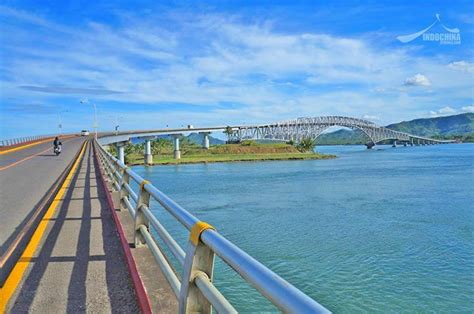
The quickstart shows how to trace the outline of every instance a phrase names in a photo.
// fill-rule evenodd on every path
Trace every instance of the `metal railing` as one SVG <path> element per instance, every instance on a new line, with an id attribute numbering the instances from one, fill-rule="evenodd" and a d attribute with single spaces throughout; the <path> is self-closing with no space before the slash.
<path id="1" fill-rule="evenodd" d="M 37 136 L 29 136 L 25 137 L 17 138 L 10 139 L 0 140 L 0 147 L 12 146 L 15 145 L 27 142 L 35 141 L 43 139 L 51 138 L 54 135 L 41 135 Z"/>
<path id="2" fill-rule="evenodd" d="M 195 217 L 151 184 L 122 163 L 108 152 L 99 143 L 95 142 L 100 160 L 107 176 L 114 187 L 120 194 L 120 210 L 128 210 L 135 224 L 134 242 L 136 247 L 148 246 L 170 285 L 178 300 L 180 313 L 198 312 L 211 313 L 213 309 L 220 313 L 237 313 L 235 309 L 216 287 L 213 283 L 213 276 L 214 260 L 216 255 L 276 306 L 284 312 L 298 313 L 329 313 L 327 309 L 286 281 L 225 238 L 211 226 Z M 150 211 L 150 199 L 155 200 L 190 232 L 188 244 L 185 251 L 172 237 L 154 214 Z M 166 251 L 173 255 L 182 267 L 181 277 L 171 263 Z M 139 186 L 138 192 L 134 192 L 131 183 L 135 182 Z M 152 229 L 158 235 L 161 245 L 152 235 Z"/>

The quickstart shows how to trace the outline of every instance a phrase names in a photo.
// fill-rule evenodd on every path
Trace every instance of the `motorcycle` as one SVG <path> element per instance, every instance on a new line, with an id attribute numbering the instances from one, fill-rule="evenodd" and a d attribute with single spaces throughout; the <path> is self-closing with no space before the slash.
<path id="1" fill-rule="evenodd" d="M 54 152 L 56 155 L 57 157 L 61 152 L 61 145 L 59 145 L 54 148 Z"/>

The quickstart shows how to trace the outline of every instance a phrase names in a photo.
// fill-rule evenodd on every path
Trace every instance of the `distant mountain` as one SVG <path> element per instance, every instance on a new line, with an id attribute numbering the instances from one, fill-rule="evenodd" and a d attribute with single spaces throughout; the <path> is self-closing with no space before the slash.
<path id="1" fill-rule="evenodd" d="M 435 136 L 440 135 L 444 136 L 449 135 L 465 135 L 474 132 L 474 113 L 465 113 L 456 115 L 432 118 L 418 119 L 388 125 L 387 128 L 399 131 L 422 136 Z"/>
<path id="2" fill-rule="evenodd" d="M 187 136 L 188 140 L 194 143 L 201 145 L 203 141 L 205 135 L 197 133 L 192 133 Z M 225 141 L 218 139 L 209 135 L 209 139 L 210 145 L 218 145 L 225 144 Z"/>
<path id="3" fill-rule="evenodd" d="M 323 134 L 318 137 L 316 141 L 317 145 L 335 145 L 356 144 L 364 144 L 367 142 L 367 138 L 362 131 L 358 130 L 345 129 L 341 129 L 334 132 L 328 133 Z"/>
<path id="4" fill-rule="evenodd" d="M 395 130 L 421 136 L 451 138 L 454 136 L 465 136 L 474 133 L 474 113 L 466 113 L 456 115 L 432 118 L 417 119 L 388 125 L 385 127 Z M 317 145 L 346 144 L 359 144 L 366 143 L 367 139 L 360 130 L 342 129 L 331 133 L 322 134 L 317 140 Z"/>

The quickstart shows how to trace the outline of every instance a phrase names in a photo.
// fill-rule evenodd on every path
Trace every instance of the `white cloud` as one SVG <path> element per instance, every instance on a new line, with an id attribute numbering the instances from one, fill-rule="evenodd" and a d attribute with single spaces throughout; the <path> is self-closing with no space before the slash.
<path id="1" fill-rule="evenodd" d="M 436 116 L 442 116 L 458 114 L 465 113 L 474 112 L 474 105 L 470 105 L 468 106 L 464 106 L 458 109 L 453 108 L 449 106 L 444 107 L 437 110 L 431 111 L 429 112 L 431 116 L 435 117 Z"/>
<path id="2" fill-rule="evenodd" d="M 468 105 L 470 106 L 465 106 L 461 108 L 461 111 L 466 112 L 474 112 L 474 105 Z"/>
<path id="3" fill-rule="evenodd" d="M 468 61 L 460 60 L 462 61 L 457 61 L 449 63 L 448 66 L 451 69 L 467 73 L 473 73 L 474 71 L 474 63 L 466 62 Z"/>
<path id="4" fill-rule="evenodd" d="M 389 49 L 375 45 L 363 38 L 351 38 L 318 33 L 285 33 L 274 29 L 270 23 L 240 22 L 238 17 L 215 14 L 198 16 L 176 14 L 173 22 L 160 24 L 156 17 L 129 17 L 111 27 L 92 21 L 81 29 L 72 29 L 28 14 L 9 9 L 3 12 L 10 20 L 10 30 L 19 36 L 4 39 L 4 49 L 8 56 L 0 65 L 0 70 L 8 80 L 2 81 L 2 97 L 24 98 L 28 101 L 40 100 L 46 103 L 69 95 L 73 98 L 80 94 L 94 93 L 94 101 L 114 101 L 118 103 L 146 105 L 157 108 L 170 103 L 191 106 L 213 106 L 217 108 L 205 113 L 169 111 L 166 118 L 170 120 L 185 117 L 191 124 L 278 121 L 305 115 L 310 116 L 335 114 L 357 116 L 364 111 L 372 114 L 368 119 L 378 118 L 385 123 L 413 117 L 413 111 L 426 113 L 426 104 L 432 96 L 443 102 L 453 94 L 459 97 L 472 97 L 467 87 L 472 86 L 465 73 L 453 73 L 446 60 L 416 56 L 406 47 Z M 436 78 L 438 94 L 430 96 L 416 94 L 427 91 L 400 86 L 405 79 L 405 85 L 431 86 L 427 77 Z M 16 19 L 38 26 L 35 32 L 27 33 L 19 26 L 14 29 Z M 240 104 L 244 109 L 226 108 L 222 103 Z M 156 123 L 161 117 L 142 113 Z M 36 88 L 21 89 L 22 85 Z"/>
<path id="5" fill-rule="evenodd" d="M 370 120 L 375 120 L 377 121 L 382 119 L 378 116 L 374 115 L 365 115 L 364 114 L 363 119 Z"/>
<path id="6" fill-rule="evenodd" d="M 431 83 L 429 79 L 424 75 L 420 74 L 416 74 L 415 76 L 409 77 L 405 80 L 404 85 L 409 86 L 422 86 L 427 87 L 431 86 Z"/>
<path id="7" fill-rule="evenodd" d="M 456 110 L 448 106 L 447 106 L 445 107 L 444 107 L 438 110 L 439 113 L 442 114 L 451 114 L 456 112 Z"/>

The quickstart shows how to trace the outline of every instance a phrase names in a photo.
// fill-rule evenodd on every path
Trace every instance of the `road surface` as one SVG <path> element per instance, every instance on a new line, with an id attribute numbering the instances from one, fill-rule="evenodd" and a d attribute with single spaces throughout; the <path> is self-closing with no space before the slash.
<path id="1" fill-rule="evenodd" d="M 32 146 L 19 150 L 13 152 L 0 155 L 0 240 L 1 246 L 0 251 L 0 255 L 3 255 L 9 246 L 14 240 L 36 208 L 41 204 L 41 200 L 44 199 L 48 192 L 76 155 L 85 139 L 85 137 L 73 137 L 62 140 L 63 146 L 62 153 L 58 156 L 53 155 L 52 142 L 48 142 Z"/>

